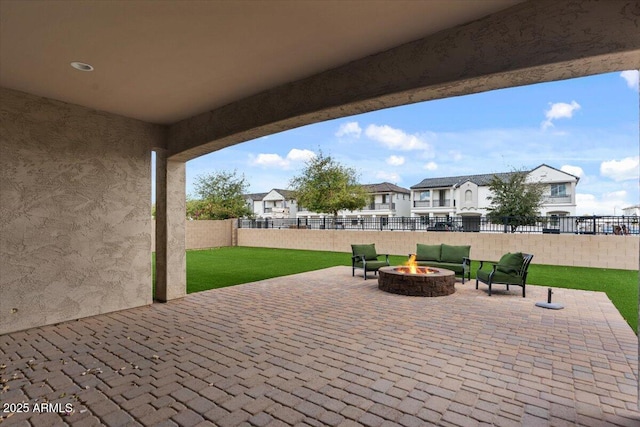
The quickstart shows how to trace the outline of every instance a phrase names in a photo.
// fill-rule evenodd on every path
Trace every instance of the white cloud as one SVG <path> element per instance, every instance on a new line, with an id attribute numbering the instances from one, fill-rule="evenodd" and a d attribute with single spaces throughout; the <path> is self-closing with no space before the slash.
<path id="1" fill-rule="evenodd" d="M 362 130 L 357 122 L 346 122 L 348 123 L 343 123 L 335 134 L 335 136 L 340 137 L 344 136 L 358 138 L 361 136 Z"/>
<path id="2" fill-rule="evenodd" d="M 253 166 L 276 167 L 287 169 L 291 166 L 292 163 L 307 161 L 316 155 L 313 151 L 304 149 L 302 150 L 293 148 L 295 149 L 290 150 L 285 159 L 278 154 L 266 153 L 262 153 L 251 159 L 249 163 Z"/>
<path id="3" fill-rule="evenodd" d="M 576 110 L 580 109 L 582 107 L 575 101 L 573 101 L 569 104 L 561 102 L 550 104 L 550 107 L 545 113 L 546 120 L 542 122 L 542 129 L 544 130 L 550 127 L 554 127 L 553 120 L 564 118 L 571 118 Z"/>
<path id="4" fill-rule="evenodd" d="M 295 149 L 291 149 L 287 155 L 287 160 L 293 162 L 300 162 L 298 161 L 304 162 L 309 160 L 315 157 L 317 155 L 313 151 L 305 149 L 299 149 L 293 148 Z"/>
<path id="5" fill-rule="evenodd" d="M 576 215 L 622 215 L 622 208 L 632 205 L 627 199 L 629 194 L 626 191 L 622 190 L 603 194 L 598 197 L 598 196 L 591 194 L 576 193 Z"/>
<path id="6" fill-rule="evenodd" d="M 430 150 L 431 146 L 421 136 L 414 134 L 406 134 L 403 130 L 393 128 L 387 125 L 377 126 L 379 125 L 369 125 L 365 132 L 366 136 L 373 140 L 381 143 L 388 148 L 391 149 L 406 151 L 417 150 Z"/>
<path id="7" fill-rule="evenodd" d="M 602 162 L 600 166 L 600 171 L 601 175 L 612 179 L 615 181 L 622 181 L 634 179 L 638 180 L 640 173 L 640 156 L 636 156 L 634 157 L 628 157 L 621 160 L 611 160 Z"/>
<path id="8" fill-rule="evenodd" d="M 404 164 L 406 159 L 402 156 L 391 155 L 391 156 L 386 159 L 386 163 L 393 166 L 400 166 Z"/>
<path id="9" fill-rule="evenodd" d="M 639 76 L 640 74 L 638 70 L 628 70 L 620 72 L 620 76 L 624 79 L 625 79 L 628 87 L 637 91 L 638 91 L 640 87 L 639 80 Z"/>
<path id="10" fill-rule="evenodd" d="M 562 171 L 581 178 L 584 177 L 584 172 L 582 168 L 578 166 L 564 165 L 559 169 Z"/>
<path id="11" fill-rule="evenodd" d="M 260 153 L 256 158 L 251 161 L 251 164 L 256 166 L 273 167 L 284 167 L 288 166 L 287 161 L 277 154 L 272 154 Z"/>
<path id="12" fill-rule="evenodd" d="M 435 162 L 431 161 L 424 165 L 424 169 L 431 171 L 437 170 L 438 169 L 438 165 Z"/>
<path id="13" fill-rule="evenodd" d="M 380 171 L 376 173 L 376 178 L 382 180 L 386 182 L 396 183 L 396 184 L 402 181 L 400 176 L 396 173 L 387 172 L 383 171 Z"/>

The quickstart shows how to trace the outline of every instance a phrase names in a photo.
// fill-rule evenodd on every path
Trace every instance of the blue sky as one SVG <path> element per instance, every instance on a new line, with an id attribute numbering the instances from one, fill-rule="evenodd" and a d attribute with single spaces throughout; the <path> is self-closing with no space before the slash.
<path id="1" fill-rule="evenodd" d="M 363 184 L 389 181 L 407 189 L 425 178 L 510 171 L 516 169 L 533 168 L 543 163 L 579 176 L 576 214 L 622 214 L 621 209 L 639 203 L 639 108 L 638 71 L 634 70 L 500 90 L 397 107 L 310 125 L 236 145 L 187 162 L 187 194 L 193 194 L 193 182 L 198 175 L 222 170 L 243 173 L 250 185 L 249 192 L 266 192 L 274 188 L 287 188 L 292 177 L 300 173 L 308 156 L 320 149 L 341 163 L 356 169 Z"/>

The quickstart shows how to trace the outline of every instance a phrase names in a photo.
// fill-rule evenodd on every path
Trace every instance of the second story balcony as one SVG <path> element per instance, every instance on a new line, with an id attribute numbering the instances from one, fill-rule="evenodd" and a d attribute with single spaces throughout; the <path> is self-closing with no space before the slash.
<path id="1" fill-rule="evenodd" d="M 542 198 L 542 203 L 545 204 L 568 204 L 572 203 L 572 198 L 571 194 L 565 194 L 563 195 L 543 195 Z"/>
<path id="2" fill-rule="evenodd" d="M 367 205 L 361 210 L 387 211 L 391 211 L 396 209 L 395 203 L 371 203 Z"/>
<path id="3" fill-rule="evenodd" d="M 413 201 L 413 208 L 429 208 L 448 207 L 452 207 L 451 199 L 436 199 L 435 200 L 431 200 Z"/>

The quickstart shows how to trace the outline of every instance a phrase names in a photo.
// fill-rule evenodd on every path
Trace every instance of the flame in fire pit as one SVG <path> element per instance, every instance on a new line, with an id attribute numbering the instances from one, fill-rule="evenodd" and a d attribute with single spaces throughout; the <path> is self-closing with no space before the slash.
<path id="1" fill-rule="evenodd" d="M 422 267 L 417 265 L 416 258 L 415 254 L 411 255 L 408 261 L 404 267 L 399 267 L 395 269 L 403 273 L 412 274 L 426 274 L 437 273 L 438 271 L 434 269 L 426 267 Z"/>
<path id="2" fill-rule="evenodd" d="M 417 272 L 417 268 L 416 255 L 414 254 L 412 254 L 406 264 L 409 268 L 409 273 L 412 274 L 416 274 Z"/>

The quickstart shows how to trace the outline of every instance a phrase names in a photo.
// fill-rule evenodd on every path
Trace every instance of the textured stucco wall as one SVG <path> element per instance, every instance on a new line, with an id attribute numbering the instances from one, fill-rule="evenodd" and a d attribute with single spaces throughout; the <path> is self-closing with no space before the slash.
<path id="1" fill-rule="evenodd" d="M 186 235 L 185 228 L 186 196 L 185 192 L 186 178 L 186 163 L 177 161 L 171 161 L 166 158 L 166 149 L 158 149 L 156 153 L 156 227 L 155 231 L 156 245 L 156 275 L 154 299 L 165 302 L 173 299 L 180 298 L 186 295 Z"/>
<path id="2" fill-rule="evenodd" d="M 576 266 L 637 270 L 639 266 L 640 239 L 636 236 L 576 235 L 571 234 L 553 235 L 531 234 L 412 232 L 328 230 L 253 229 L 238 229 L 238 246 L 249 246 L 351 252 L 350 244 L 363 243 L 375 243 L 379 253 L 400 254 L 408 254 L 416 251 L 416 243 L 435 244 L 444 243 L 454 245 L 471 245 L 471 259 L 497 260 L 506 252 L 524 252 L 534 254 L 533 263 L 540 264 Z"/>
<path id="3" fill-rule="evenodd" d="M 0 88 L 0 284 L 0 333 L 18 330 L 147 304 L 151 302 L 151 274 L 150 159 L 151 147 L 162 143 L 162 127 Z"/>

